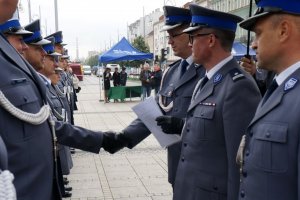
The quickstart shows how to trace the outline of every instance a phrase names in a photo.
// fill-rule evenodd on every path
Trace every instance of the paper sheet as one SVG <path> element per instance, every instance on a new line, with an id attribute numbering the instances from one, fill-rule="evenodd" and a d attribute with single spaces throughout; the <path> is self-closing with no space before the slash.
<path id="1" fill-rule="evenodd" d="M 163 115 L 158 105 L 154 99 L 153 97 L 149 97 L 142 102 L 132 108 L 132 109 L 141 120 L 152 133 L 158 141 L 161 146 L 165 148 L 171 145 L 180 141 L 180 137 L 179 135 L 171 134 L 165 134 L 162 130 L 160 126 L 158 126 L 156 121 L 155 120 L 158 116 L 162 116 Z"/>

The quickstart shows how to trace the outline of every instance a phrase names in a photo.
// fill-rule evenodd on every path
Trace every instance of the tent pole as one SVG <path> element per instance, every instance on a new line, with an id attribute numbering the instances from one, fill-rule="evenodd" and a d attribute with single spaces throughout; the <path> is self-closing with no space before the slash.
<path id="1" fill-rule="evenodd" d="M 101 102 L 102 101 L 101 98 L 102 94 L 101 96 L 102 92 L 102 90 L 101 77 L 99 72 L 99 84 L 100 96 L 99 101 Z M 102 71 L 102 75 L 103 77 L 103 73 Z M 97 69 L 100 70 L 100 69 L 101 68 Z M 98 65 L 99 67 L 99 64 Z M 103 69 L 102 68 L 102 70 L 103 70 Z"/>

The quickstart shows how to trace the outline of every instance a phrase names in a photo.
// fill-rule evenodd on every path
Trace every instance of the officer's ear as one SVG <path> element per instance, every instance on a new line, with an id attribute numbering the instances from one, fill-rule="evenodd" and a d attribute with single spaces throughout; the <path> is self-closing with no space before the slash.
<path id="1" fill-rule="evenodd" d="M 212 33 L 208 36 L 209 38 L 209 46 L 210 48 L 215 46 L 216 44 L 217 36 L 213 33 Z"/>
<path id="2" fill-rule="evenodd" d="M 282 42 L 280 43 L 285 43 L 287 39 L 289 39 L 290 38 L 293 31 L 296 31 L 297 28 L 294 28 L 299 26 L 295 24 L 293 24 L 293 18 L 292 18 L 288 16 L 283 16 L 278 22 L 277 21 L 278 25 L 275 29 L 276 32 L 278 37 L 278 41 Z"/>

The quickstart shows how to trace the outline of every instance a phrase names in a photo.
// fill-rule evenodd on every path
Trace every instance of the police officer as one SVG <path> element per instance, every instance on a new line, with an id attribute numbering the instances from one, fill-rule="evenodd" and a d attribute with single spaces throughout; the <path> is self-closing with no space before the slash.
<path id="1" fill-rule="evenodd" d="M 68 75 L 66 71 L 66 59 L 68 59 L 68 57 L 65 53 L 63 46 L 65 45 L 63 42 L 63 38 L 62 31 L 58 31 L 44 38 L 54 37 L 55 39 L 55 51 L 58 53 L 62 54 L 62 55 L 58 61 L 59 65 L 59 67 L 63 69 L 63 72 L 60 74 L 61 76 L 60 80 L 57 85 L 56 89 L 63 101 L 68 114 L 70 124 L 74 124 L 74 119 L 73 115 L 74 107 L 74 97 L 73 93 L 74 93 L 73 89 L 72 80 Z"/>
<path id="2" fill-rule="evenodd" d="M 32 33 L 24 30 L 21 26 L 18 20 L 15 15 L 10 20 L 6 21 L 8 19 L 3 19 L 3 14 L 7 14 L 7 5 L 5 6 L 2 4 L 6 2 L 2 0 L 0 3 L 0 13 L 1 11 L 0 18 L 0 31 L 7 39 L 12 46 L 21 54 L 29 47 L 23 42 L 22 35 L 31 35 Z M 13 184 L 14 177 L 12 173 L 8 169 L 8 155 L 6 147 L 1 136 L 0 137 L 0 199 L 7 199 L 16 200 L 16 193 L 15 188 Z M 2 7 L 5 10 L 1 10 Z"/>
<path id="3" fill-rule="evenodd" d="M 40 74 L 45 83 L 46 87 L 46 95 L 47 99 L 52 111 L 52 113 L 56 120 L 64 122 L 67 122 L 67 114 L 65 111 L 63 103 L 59 96 L 58 96 L 54 86 L 59 80 L 60 76 L 59 74 L 63 69 L 59 68 L 56 62 L 56 57 L 61 56 L 61 54 L 56 53 L 54 50 L 54 46 L 55 40 L 53 36 L 47 39 L 52 42 L 43 46 L 43 48 L 47 55 L 45 56 L 44 67 L 40 72 Z M 67 191 L 71 191 L 73 189 L 70 187 L 65 187 L 63 180 L 63 175 L 67 175 L 70 174 L 70 170 L 73 166 L 73 164 L 69 147 L 62 145 L 58 145 L 58 154 L 60 163 L 60 167 L 58 170 L 59 181 L 63 197 L 69 197 L 72 195 Z"/>
<path id="4" fill-rule="evenodd" d="M 87 130 L 79 127 L 75 127 L 65 123 L 59 122 L 53 123 L 53 120 L 49 120 L 49 106 L 46 106 L 45 85 L 31 65 L 9 44 L 2 34 L 0 36 L 0 66 L 2 66 L 0 76 L 1 83 L 0 84 L 0 134 L 7 149 L 8 155 L 8 168 L 15 176 L 14 184 L 15 184 L 18 199 L 27 200 L 40 200 L 61 199 L 56 177 L 57 173 L 55 144 L 57 139 L 60 143 L 78 148 L 95 153 L 99 152 L 101 146 L 105 148 L 110 145 L 110 139 L 107 135 L 97 132 Z M 18 0 L 0 0 L 0 22 L 3 23 L 11 17 L 16 8 Z M 40 35 L 36 33 L 36 41 L 41 40 Z M 52 131 L 54 126 L 56 132 Z"/>
<path id="5" fill-rule="evenodd" d="M 162 31 L 168 31 L 168 42 L 171 46 L 176 56 L 180 57 L 182 58 L 169 66 L 165 71 L 162 80 L 161 87 L 156 99 L 158 104 L 165 114 L 166 115 L 160 118 L 165 121 L 165 125 L 169 127 L 177 126 L 177 118 L 183 118 L 186 116 L 186 112 L 191 100 L 192 94 L 195 86 L 200 79 L 200 78 L 204 76 L 205 70 L 200 66 L 194 64 L 192 57 L 192 51 L 189 42 L 188 34 L 184 33 L 183 30 L 188 27 L 191 19 L 190 11 L 187 9 L 170 6 L 164 6 L 164 12 L 166 21 Z M 132 148 L 148 136 L 150 132 L 142 122 L 140 119 L 135 119 L 128 127 L 123 130 L 123 134 L 119 135 L 119 138 L 127 143 L 127 147 Z M 170 184 L 174 185 L 175 177 L 179 158 L 181 149 L 181 144 L 180 142 L 168 147 L 168 180 Z M 172 116 L 178 117 L 173 121 Z"/>
<path id="6" fill-rule="evenodd" d="M 235 159 L 241 137 L 254 114 L 255 109 L 260 99 L 260 93 L 252 77 L 247 73 L 241 70 L 237 62 L 231 54 L 237 24 L 243 18 L 230 14 L 212 10 L 196 5 L 190 5 L 190 9 L 192 14 L 192 21 L 190 27 L 183 32 L 189 32 L 190 42 L 192 46 L 194 62 L 201 63 L 206 70 L 206 76 L 199 82 L 195 88 L 191 103 L 188 109 L 185 124 L 182 131 L 182 148 L 176 176 L 173 200 L 192 200 L 197 199 L 206 200 L 215 199 L 224 200 L 228 199 L 232 200 L 237 199 L 239 184 L 239 174 L 238 167 L 235 162 Z M 181 133 L 181 128 L 177 126 L 178 130 L 173 132 Z"/>
<path id="7" fill-rule="evenodd" d="M 242 169 L 239 199 L 244 199 L 267 200 L 271 199 L 282 200 L 300 200 L 299 187 L 299 135 L 300 125 L 299 121 L 300 103 L 300 88 L 299 84 L 300 76 L 300 30 L 299 26 L 300 18 L 300 1 L 296 0 L 279 0 L 275 1 L 267 0 L 261 0 L 256 2 L 258 8 L 254 16 L 244 21 L 240 25 L 241 27 L 255 32 L 255 37 L 252 46 L 257 52 L 258 67 L 274 72 L 276 74 L 271 85 L 262 99 L 251 122 L 246 131 L 246 141 L 245 148 L 239 156 Z"/>
<path id="8" fill-rule="evenodd" d="M 0 32 L 2 32 L 12 46 L 22 55 L 24 55 L 24 52 L 29 48 L 23 40 L 23 36 L 33 35 L 32 34 L 34 33 L 24 30 L 24 29 L 20 24 L 20 23 L 17 16 L 18 16 L 18 12 L 16 11 L 12 19 L 11 19 L 0 25 Z"/>

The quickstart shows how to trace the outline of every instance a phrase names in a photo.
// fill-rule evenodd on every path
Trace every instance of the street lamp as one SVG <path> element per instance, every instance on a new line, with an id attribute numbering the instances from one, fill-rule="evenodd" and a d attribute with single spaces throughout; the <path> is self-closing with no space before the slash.
<path id="1" fill-rule="evenodd" d="M 57 0 L 54 0 L 55 15 L 55 31 L 58 31 L 58 11 L 57 4 Z"/>
<path id="2" fill-rule="evenodd" d="M 31 23 L 32 20 L 31 15 L 31 1 L 29 0 L 27 0 L 28 6 L 29 19 L 29 23 Z"/>

